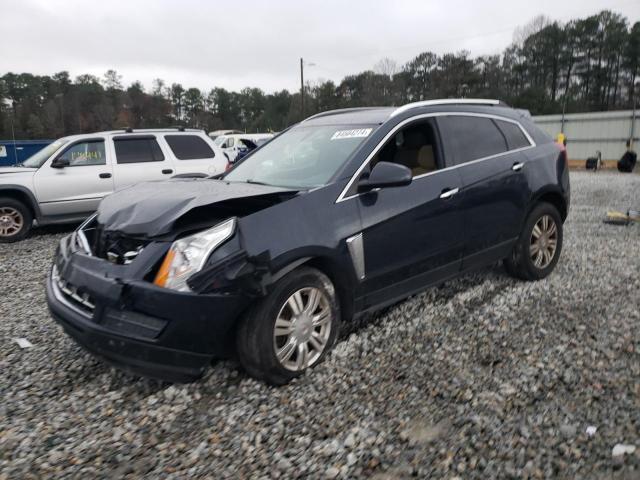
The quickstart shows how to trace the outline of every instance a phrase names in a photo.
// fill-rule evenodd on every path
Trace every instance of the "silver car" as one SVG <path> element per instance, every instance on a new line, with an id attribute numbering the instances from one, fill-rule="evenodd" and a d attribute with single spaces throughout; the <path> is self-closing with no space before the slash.
<path id="1" fill-rule="evenodd" d="M 214 175 L 224 172 L 228 164 L 226 156 L 203 131 L 179 128 L 155 130 L 125 130 L 102 132 L 64 137 L 52 143 L 16 167 L 0 167 L 0 243 L 14 242 L 22 239 L 27 235 L 35 220 L 38 225 L 78 222 L 89 216 L 97 207 L 102 198 L 118 189 L 138 182 L 164 179 L 176 175 Z"/>

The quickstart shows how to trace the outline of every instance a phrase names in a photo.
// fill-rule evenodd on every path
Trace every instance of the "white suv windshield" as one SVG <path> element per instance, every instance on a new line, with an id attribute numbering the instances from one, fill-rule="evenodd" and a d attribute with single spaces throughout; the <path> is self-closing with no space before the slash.
<path id="1" fill-rule="evenodd" d="M 243 161 L 223 178 L 229 181 L 245 182 L 297 188 L 309 188 L 326 184 L 356 149 L 371 133 L 375 127 L 371 126 L 333 125 L 331 126 L 301 126 L 295 127 L 272 140 Z"/>
<path id="2" fill-rule="evenodd" d="M 60 139 L 50 144 L 34 154 L 22 163 L 22 166 L 32 168 L 37 168 L 41 167 L 48 158 L 57 150 L 69 141 L 65 139 Z"/>

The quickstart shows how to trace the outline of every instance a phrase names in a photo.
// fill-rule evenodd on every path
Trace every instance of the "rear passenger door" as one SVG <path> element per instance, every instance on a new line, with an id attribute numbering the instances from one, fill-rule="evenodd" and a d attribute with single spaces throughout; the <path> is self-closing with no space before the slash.
<path id="1" fill-rule="evenodd" d="M 128 134 L 113 137 L 113 145 L 115 162 L 114 175 L 115 189 L 144 181 L 157 180 L 169 178 L 175 173 L 173 164 L 162 152 L 155 135 L 136 135 Z"/>
<path id="2" fill-rule="evenodd" d="M 208 175 L 213 175 L 224 172 L 226 161 L 216 157 L 214 150 L 208 142 L 198 135 L 192 134 L 165 134 L 164 139 L 168 147 L 175 157 L 174 164 L 176 174 L 187 174 L 200 173 Z"/>
<path id="3" fill-rule="evenodd" d="M 484 265 L 502 258 L 509 253 L 519 233 L 529 195 L 526 178 L 523 172 L 526 160 L 522 151 L 532 145 L 515 121 L 477 114 L 453 114 L 437 118 L 447 151 L 447 157 L 460 172 L 464 193 L 461 206 L 464 212 L 465 226 L 465 240 L 463 269 Z"/>

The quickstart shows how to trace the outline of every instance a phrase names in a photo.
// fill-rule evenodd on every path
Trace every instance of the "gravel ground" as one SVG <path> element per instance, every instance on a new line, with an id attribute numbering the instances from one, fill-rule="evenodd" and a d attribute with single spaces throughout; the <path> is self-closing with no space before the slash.
<path id="1" fill-rule="evenodd" d="M 565 231 L 565 246 L 557 269 L 547 280 L 527 284 L 511 279 L 497 266 L 456 280 L 412 298 L 347 331 L 328 361 L 284 388 L 270 388 L 245 376 L 232 361 L 215 364 L 200 382 L 173 386 L 124 374 L 101 363 L 75 345 L 48 316 L 42 286 L 57 240 L 66 232 L 61 229 L 41 231 L 19 244 L 0 247 L 0 479 L 56 477 L 75 478 L 297 478 L 497 478 L 640 478 L 640 224 L 627 227 L 605 225 L 600 221 L 607 208 L 640 207 L 640 175 L 576 172 L 572 174 L 573 203 Z M 13 340 L 24 336 L 34 345 L 22 350 Z M 617 444 L 636 446 L 633 452 L 618 456 Z"/>

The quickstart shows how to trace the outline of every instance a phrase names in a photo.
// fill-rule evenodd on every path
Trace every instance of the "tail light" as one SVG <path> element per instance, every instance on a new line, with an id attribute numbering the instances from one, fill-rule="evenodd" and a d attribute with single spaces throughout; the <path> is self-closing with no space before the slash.
<path id="1" fill-rule="evenodd" d="M 230 170 L 233 166 L 234 165 L 230 162 L 227 162 L 227 164 L 225 168 L 225 172 Z"/>

